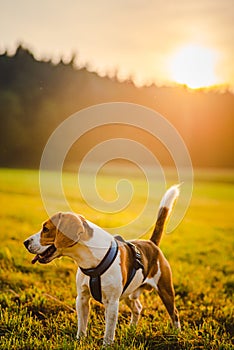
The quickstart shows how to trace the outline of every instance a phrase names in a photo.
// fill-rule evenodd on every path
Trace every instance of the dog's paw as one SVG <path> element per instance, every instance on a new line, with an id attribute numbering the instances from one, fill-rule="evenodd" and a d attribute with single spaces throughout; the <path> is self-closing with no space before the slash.
<path id="1" fill-rule="evenodd" d="M 114 340 L 110 339 L 104 339 L 103 342 L 103 349 L 106 349 L 111 348 L 114 343 Z"/>
<path id="2" fill-rule="evenodd" d="M 78 340 L 76 341 L 82 341 L 86 336 L 86 334 L 82 332 L 83 333 L 77 333 L 76 339 Z"/>
<path id="3" fill-rule="evenodd" d="M 175 321 L 174 324 L 174 326 L 177 331 L 181 331 L 181 326 L 180 321 Z"/>

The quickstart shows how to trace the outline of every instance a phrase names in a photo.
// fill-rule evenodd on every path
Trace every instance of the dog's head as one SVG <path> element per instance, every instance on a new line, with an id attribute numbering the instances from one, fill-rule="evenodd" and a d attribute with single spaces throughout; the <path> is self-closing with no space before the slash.
<path id="1" fill-rule="evenodd" d="M 29 252 L 36 255 L 32 261 L 33 264 L 37 261 L 44 264 L 48 263 L 54 259 L 61 256 L 66 254 L 66 250 L 67 250 L 77 244 L 80 240 L 85 241 L 89 239 L 92 235 L 92 230 L 86 221 L 83 216 L 72 213 L 61 213 L 61 212 L 52 216 L 50 219 L 43 223 L 42 228 L 39 232 L 31 236 L 27 240 L 23 241 L 25 246 Z"/>

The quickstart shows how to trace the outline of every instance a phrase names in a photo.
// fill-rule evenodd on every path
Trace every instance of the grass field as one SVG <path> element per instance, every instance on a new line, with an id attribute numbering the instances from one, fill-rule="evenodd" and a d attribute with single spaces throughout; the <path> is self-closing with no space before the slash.
<path id="1" fill-rule="evenodd" d="M 182 331 L 178 334 L 171 329 L 165 309 L 156 293 L 146 293 L 141 296 L 143 307 L 142 316 L 136 329 L 129 328 L 130 314 L 126 306 L 121 303 L 116 334 L 116 342 L 112 349 L 233 349 L 234 323 L 233 293 L 234 289 L 234 236 L 233 226 L 234 174 L 212 173 L 208 174 L 200 172 L 195 180 L 193 195 L 190 207 L 183 221 L 172 234 L 165 234 L 161 246 L 172 267 L 176 294 L 176 303 L 181 317 Z M 104 330 L 104 312 L 102 306 L 92 301 L 88 337 L 79 344 L 76 340 L 77 320 L 75 310 L 75 299 L 76 295 L 75 280 L 76 264 L 67 258 L 63 258 L 45 266 L 30 263 L 32 256 L 24 249 L 22 242 L 29 235 L 39 230 L 41 222 L 45 220 L 47 216 L 40 197 L 37 172 L 30 170 L 14 170 L 0 169 L 1 220 L 0 271 L 1 304 L 0 349 L 97 349 L 101 347 Z M 76 195 L 73 187 L 72 174 L 64 175 L 70 197 L 75 203 L 75 208 L 100 226 L 107 221 L 110 226 L 116 224 L 109 215 L 102 213 L 98 216 L 93 211 L 88 209 L 80 197 Z M 130 211 L 137 210 L 142 200 L 141 179 L 135 179 L 139 195 Z M 102 178 L 99 184 L 104 193 L 113 180 L 111 174 Z M 116 214 L 113 220 L 117 220 Z"/>

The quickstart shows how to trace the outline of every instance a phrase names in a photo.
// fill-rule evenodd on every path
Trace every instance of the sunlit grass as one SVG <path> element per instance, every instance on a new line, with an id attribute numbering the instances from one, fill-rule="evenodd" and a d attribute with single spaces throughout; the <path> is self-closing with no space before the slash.
<path id="1" fill-rule="evenodd" d="M 174 232 L 164 235 L 161 246 L 172 267 L 176 294 L 176 303 L 180 313 L 182 328 L 182 332 L 178 334 L 169 328 L 169 320 L 164 307 L 155 292 L 141 295 L 144 308 L 138 327 L 134 330 L 128 327 L 130 319 L 129 309 L 121 302 L 114 349 L 232 349 L 231 338 L 234 334 L 233 292 L 234 288 L 233 247 L 234 249 L 233 228 L 233 204 L 234 196 L 233 175 L 213 173 L 209 180 L 206 175 L 199 173 L 194 188 L 193 196 L 190 207 L 182 222 Z M 40 195 L 37 172 L 30 170 L 13 170 L 1 169 L 0 174 L 1 209 L 0 282 L 1 291 L 0 342 L 0 349 L 97 349 L 101 347 L 104 330 L 104 312 L 102 307 L 93 301 L 89 325 L 88 337 L 79 344 L 76 340 L 77 317 L 74 311 L 76 292 L 75 280 L 76 264 L 68 258 L 57 260 L 46 266 L 30 264 L 31 256 L 24 248 L 22 243 L 25 238 L 39 229 L 42 221 L 47 217 Z M 64 176 L 66 192 L 75 209 L 96 223 L 115 227 L 131 217 L 134 212 L 133 203 L 129 208 L 129 217 L 123 217 L 102 212 L 97 215 L 94 209 L 88 208 L 85 202 L 74 189 L 76 185 L 73 174 L 67 172 Z M 105 195 L 105 191 L 108 187 L 108 199 L 114 199 L 115 181 L 117 175 L 107 174 L 98 180 L 100 192 Z M 136 212 L 140 210 L 144 196 L 144 185 L 141 178 L 137 176 L 134 183 L 138 193 L 134 196 Z M 136 233 L 140 228 L 136 227 Z"/>

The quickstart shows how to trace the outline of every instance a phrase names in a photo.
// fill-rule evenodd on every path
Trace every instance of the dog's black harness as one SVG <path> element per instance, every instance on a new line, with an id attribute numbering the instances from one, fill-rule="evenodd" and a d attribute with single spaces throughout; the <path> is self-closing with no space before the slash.
<path id="1" fill-rule="evenodd" d="M 122 295 L 124 292 L 130 284 L 134 277 L 137 271 L 137 270 L 141 268 L 144 273 L 144 267 L 142 261 L 141 254 L 137 247 L 132 243 L 130 242 L 126 242 L 127 244 L 130 248 L 133 254 L 134 258 L 134 263 L 133 267 L 131 271 L 131 273 L 123 289 Z M 145 277 L 144 277 L 142 283 L 145 279 Z"/>
<path id="2" fill-rule="evenodd" d="M 117 240 L 124 242 L 130 247 L 132 252 L 134 256 L 134 264 L 130 275 L 123 289 L 123 294 L 133 279 L 137 270 L 141 268 L 143 271 L 144 269 L 141 259 L 141 254 L 135 245 L 129 242 L 125 242 L 121 236 L 116 236 L 111 243 L 111 245 L 103 259 L 96 268 L 85 269 L 80 267 L 81 271 L 86 275 L 90 277 L 90 282 L 89 280 L 91 294 L 96 301 L 102 303 L 101 284 L 101 275 L 105 273 L 112 264 L 117 256 L 118 250 L 118 245 Z"/>
<path id="3" fill-rule="evenodd" d="M 118 251 L 118 245 L 115 239 L 114 238 L 109 249 L 103 259 L 96 268 L 85 269 L 80 267 L 81 271 L 86 275 L 90 276 L 90 287 L 91 293 L 94 299 L 100 302 L 102 302 L 101 288 L 101 275 L 104 274 L 114 261 L 117 255 Z"/>

